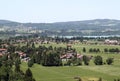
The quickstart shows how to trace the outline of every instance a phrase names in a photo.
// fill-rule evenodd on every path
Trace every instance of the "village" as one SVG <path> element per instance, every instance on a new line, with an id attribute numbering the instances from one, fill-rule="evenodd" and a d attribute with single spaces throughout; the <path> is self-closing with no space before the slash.
<path id="1" fill-rule="evenodd" d="M 3 65 L 14 66 L 19 71 L 20 66 L 22 66 L 21 68 L 25 67 L 30 68 L 37 68 L 42 67 L 55 68 L 57 67 L 62 68 L 71 67 L 71 66 L 75 68 L 88 68 L 86 67 L 90 68 L 94 66 L 95 67 L 103 67 L 108 66 L 106 67 L 114 66 L 114 64 L 120 59 L 115 57 L 119 57 L 120 53 L 120 49 L 119 48 L 120 44 L 119 39 L 117 40 L 115 40 L 107 38 L 103 39 L 93 38 L 83 38 L 82 40 L 77 38 L 73 38 L 69 39 L 67 38 L 63 38 L 55 37 L 57 38 L 45 37 L 30 36 L 28 37 L 16 37 L 4 40 L 0 40 L 0 60 L 3 67 Z M 99 77 L 101 78 L 89 79 L 89 77 L 87 81 L 93 80 L 97 81 L 103 78 Z M 80 76 L 74 75 L 73 78 L 79 77 L 80 80 L 81 78 Z M 80 69 L 77 71 L 82 71 L 82 69 L 80 70 Z M 84 79 L 84 78 L 81 79 L 85 80 Z M 37 71 L 39 71 L 38 69 Z M 95 80 L 96 79 L 98 80 Z"/>
<path id="2" fill-rule="evenodd" d="M 31 58 L 28 53 L 27 55 L 26 52 L 19 49 L 17 51 L 17 47 L 19 47 L 20 48 L 23 44 L 23 46 L 28 44 L 30 44 L 28 45 L 33 44 L 37 46 L 42 45 L 42 46 L 44 45 L 59 44 L 57 45 L 62 44 L 64 44 L 66 48 L 69 51 L 64 52 L 60 54 L 60 59 L 62 59 L 62 61 L 67 61 L 73 58 L 74 57 L 76 57 L 78 59 L 83 60 L 83 57 L 85 53 L 85 51 L 81 52 L 74 51 L 76 50 L 72 48 L 74 47 L 73 46 L 78 44 L 82 45 L 80 44 L 87 45 L 111 45 L 109 46 L 114 45 L 120 45 L 120 41 L 118 40 L 114 40 L 106 39 L 103 41 L 97 42 L 93 42 L 93 40 L 84 40 L 81 42 L 80 40 L 76 40 L 64 38 L 62 39 L 58 38 L 54 39 L 56 38 L 49 38 L 51 37 L 44 39 L 46 38 L 42 38 L 38 37 L 37 38 L 33 38 L 29 39 L 23 38 L 15 39 L 5 40 L 9 43 L 8 44 L 3 41 L 0 46 L 1 47 L 0 50 L 0 57 L 1 57 L 6 54 L 9 56 L 10 52 L 8 51 L 11 45 L 12 48 L 13 46 L 14 53 L 19 55 L 19 56 L 21 60 L 21 61 L 26 62 L 28 62 Z M 87 56 L 89 60 L 92 59 L 93 56 L 91 55 L 87 55 Z M 101 50 L 95 49 L 99 51 Z M 118 51 L 119 52 L 120 52 L 119 48 Z M 90 53 L 90 48 L 89 51 Z M 86 50 L 85 48 L 84 50 Z"/>

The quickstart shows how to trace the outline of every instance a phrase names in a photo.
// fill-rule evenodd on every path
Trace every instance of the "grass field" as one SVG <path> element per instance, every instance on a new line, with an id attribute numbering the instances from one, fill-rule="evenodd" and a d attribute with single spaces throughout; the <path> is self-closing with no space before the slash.
<path id="1" fill-rule="evenodd" d="M 67 67 L 69 66 L 64 67 L 66 66 L 62 67 L 45 67 L 35 64 L 31 69 L 33 73 L 34 77 L 36 80 L 37 81 L 77 81 L 73 78 L 77 76 L 78 76 L 82 78 L 83 81 L 89 81 L 90 79 L 92 80 L 99 79 L 97 78 L 101 77 L 105 80 L 102 81 L 112 81 L 116 78 L 119 78 L 120 74 L 119 71 L 119 67 L 111 66 L 104 65 L 102 66 L 73 66 Z M 21 68 L 24 70 L 28 69 L 27 68 L 26 64 L 27 65 L 28 64 L 22 63 Z"/>
<path id="2" fill-rule="evenodd" d="M 91 48 L 98 48 L 102 51 L 104 51 L 104 48 L 120 48 L 120 46 L 118 45 L 103 45 L 105 44 L 98 45 L 100 44 L 96 45 L 84 44 L 79 43 L 77 44 L 72 44 L 72 48 L 74 48 L 78 51 L 76 52 L 82 52 L 83 47 L 85 47 L 87 50 L 88 53 L 88 49 Z M 38 47 L 40 45 L 50 46 L 57 47 L 66 47 L 67 44 L 62 43 L 58 44 L 54 43 L 49 43 L 51 44 L 37 44 L 36 47 Z"/>
<path id="3" fill-rule="evenodd" d="M 33 73 L 34 77 L 36 80 L 37 81 L 78 81 L 73 78 L 77 76 L 78 76 L 82 78 L 82 81 L 93 81 L 91 80 L 97 81 L 100 76 L 103 80 L 104 81 L 114 81 L 114 79 L 120 78 L 120 54 L 105 54 L 101 52 L 102 53 L 93 54 L 89 54 L 88 52 L 86 53 L 85 54 L 89 55 L 93 55 L 93 56 L 97 55 L 101 55 L 103 58 L 104 59 L 108 58 L 109 57 L 114 57 L 114 61 L 113 65 L 104 65 L 98 66 L 94 65 L 94 64 L 92 59 L 89 66 L 81 65 L 83 66 L 66 66 L 62 67 L 64 66 L 58 67 L 44 67 L 40 65 L 35 64 L 31 69 Z M 98 48 L 102 50 L 102 52 L 104 48 L 119 48 L 120 50 L 120 46 L 111 45 L 113 46 L 105 45 L 90 45 L 80 44 L 76 44 L 71 46 L 76 49 L 79 53 L 84 54 L 83 52 L 82 53 L 82 49 L 84 46 L 87 50 L 88 51 L 89 48 Z M 45 44 L 43 45 L 48 46 L 52 45 L 54 47 L 66 47 L 66 45 L 64 44 L 57 44 L 54 43 L 50 44 Z M 26 63 L 22 63 L 21 66 L 21 68 L 25 71 L 27 69 L 27 65 Z"/>

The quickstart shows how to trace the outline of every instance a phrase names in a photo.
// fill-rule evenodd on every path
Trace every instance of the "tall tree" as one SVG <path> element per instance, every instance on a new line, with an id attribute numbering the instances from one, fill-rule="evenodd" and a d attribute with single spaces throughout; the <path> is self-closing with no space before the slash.
<path id="1" fill-rule="evenodd" d="M 94 63 L 97 65 L 102 65 L 103 64 L 103 60 L 101 56 L 95 56 Z"/>
<path id="2" fill-rule="evenodd" d="M 90 59 L 85 55 L 83 57 L 83 61 L 85 65 L 89 65 L 89 63 Z"/>
<path id="3" fill-rule="evenodd" d="M 86 52 L 86 48 L 84 46 L 83 51 L 84 52 Z"/>
<path id="4" fill-rule="evenodd" d="M 35 78 L 34 80 L 33 75 L 30 69 L 28 68 L 25 73 L 25 76 L 24 81 L 35 81 Z"/>

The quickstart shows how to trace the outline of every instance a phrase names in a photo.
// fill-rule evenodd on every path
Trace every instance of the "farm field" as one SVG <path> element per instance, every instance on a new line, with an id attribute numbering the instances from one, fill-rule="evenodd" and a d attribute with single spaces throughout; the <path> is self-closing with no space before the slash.
<path id="1" fill-rule="evenodd" d="M 93 81 L 98 81 L 98 77 L 99 79 L 100 77 L 104 80 L 102 81 L 114 81 L 114 79 L 116 79 L 120 78 L 120 54 L 115 54 L 117 53 L 111 54 L 106 54 L 102 52 L 103 50 L 104 52 L 104 48 L 119 48 L 120 50 L 120 46 L 116 45 L 94 45 L 78 44 L 73 44 L 71 47 L 76 49 L 78 53 L 83 54 L 97 56 L 95 55 L 99 55 L 103 57 L 103 59 L 105 59 L 109 57 L 113 57 L 114 59 L 114 63 L 111 65 L 104 65 L 98 66 L 94 65 L 93 60 L 90 61 L 90 65 L 86 66 L 84 64 L 81 66 L 69 66 L 53 67 L 44 67 L 40 65 L 36 64 L 32 67 L 30 69 L 32 70 L 34 77 L 36 80 L 37 81 L 77 81 L 77 80 L 73 78 L 77 76 L 82 78 L 82 81 L 90 81 L 95 80 Z M 66 47 L 66 44 L 58 44 L 53 43 L 49 44 L 41 44 L 46 46 L 61 47 Z M 90 48 L 99 48 L 101 51 L 100 53 L 88 53 L 88 51 Z M 21 65 L 21 69 L 25 71 L 27 69 L 27 65 L 26 63 L 22 63 Z M 83 47 L 85 47 L 87 51 L 86 53 L 83 53 L 82 51 Z M 38 46 L 40 45 L 35 45 Z"/>

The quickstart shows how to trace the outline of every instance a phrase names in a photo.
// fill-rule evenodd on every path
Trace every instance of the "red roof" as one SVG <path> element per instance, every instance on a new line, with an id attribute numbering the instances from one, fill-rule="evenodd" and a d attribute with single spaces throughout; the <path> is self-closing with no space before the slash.
<path id="1" fill-rule="evenodd" d="M 18 52 L 15 53 L 19 53 L 17 54 L 25 56 L 26 54 L 23 52 L 16 51 Z"/>
<path id="2" fill-rule="evenodd" d="M 4 55 L 0 53 L 0 57 L 2 57 Z"/>
<path id="3" fill-rule="evenodd" d="M 69 47 L 73 46 L 71 44 L 67 44 L 68 48 Z"/>
<path id="4" fill-rule="evenodd" d="M 0 51 L 6 51 L 8 49 L 2 49 L 1 47 Z"/>

